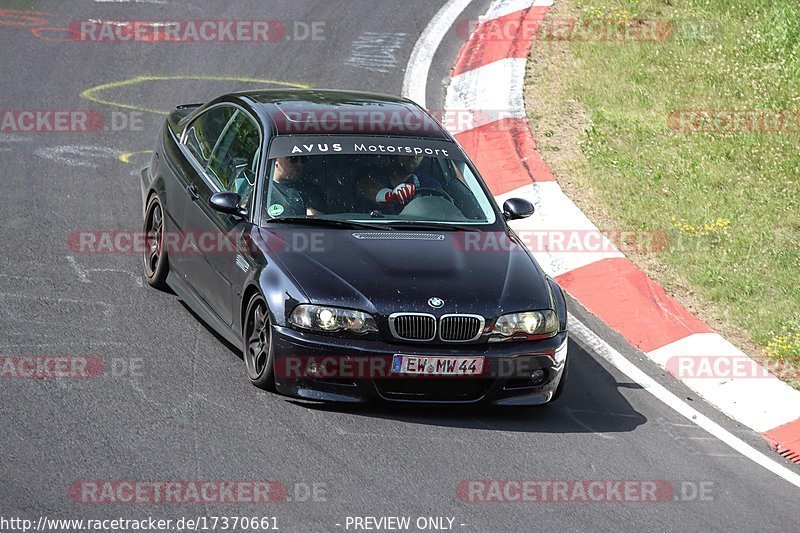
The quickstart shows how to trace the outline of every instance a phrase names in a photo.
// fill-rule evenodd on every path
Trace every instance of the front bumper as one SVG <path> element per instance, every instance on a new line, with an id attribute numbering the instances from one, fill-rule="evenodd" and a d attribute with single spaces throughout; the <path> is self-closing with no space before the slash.
<path id="1" fill-rule="evenodd" d="M 501 405 L 534 405 L 546 403 L 552 399 L 563 375 L 567 354 L 567 332 L 562 332 L 553 338 L 534 341 L 499 343 L 436 345 L 388 343 L 307 333 L 284 327 L 273 326 L 272 338 L 277 392 L 290 396 L 318 401 L 363 402 L 374 400 L 407 403 L 485 403 Z M 485 356 L 484 374 L 472 377 L 410 377 L 391 373 L 391 359 L 396 354 L 432 356 Z M 543 370 L 546 375 L 534 381 L 530 374 L 536 370 Z M 313 366 L 321 367 L 325 370 L 315 376 Z"/>

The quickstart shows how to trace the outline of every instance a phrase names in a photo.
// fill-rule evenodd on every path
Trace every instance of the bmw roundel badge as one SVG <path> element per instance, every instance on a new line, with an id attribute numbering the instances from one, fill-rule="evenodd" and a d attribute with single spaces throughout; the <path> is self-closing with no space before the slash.
<path id="1" fill-rule="evenodd" d="M 445 302 L 441 298 L 435 297 L 433 297 L 428 300 L 428 305 L 433 308 L 436 309 L 442 308 Z"/>

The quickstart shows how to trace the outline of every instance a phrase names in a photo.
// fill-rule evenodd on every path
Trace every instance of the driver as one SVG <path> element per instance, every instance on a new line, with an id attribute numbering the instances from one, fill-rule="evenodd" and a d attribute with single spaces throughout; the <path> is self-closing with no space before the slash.
<path id="1" fill-rule="evenodd" d="M 319 209 L 321 202 L 320 196 L 314 187 L 304 182 L 303 173 L 307 157 L 299 156 L 288 156 L 275 158 L 272 182 L 268 204 L 271 216 L 278 216 L 284 214 L 291 216 L 316 215 L 323 214 Z"/>
<path id="2" fill-rule="evenodd" d="M 439 181 L 419 172 L 419 167 L 423 156 L 386 156 L 387 165 L 386 174 L 381 177 L 363 177 L 359 183 L 359 191 L 362 197 L 369 202 L 376 204 L 381 208 L 394 208 L 399 210 L 413 199 L 418 189 L 423 188 L 441 188 Z"/>

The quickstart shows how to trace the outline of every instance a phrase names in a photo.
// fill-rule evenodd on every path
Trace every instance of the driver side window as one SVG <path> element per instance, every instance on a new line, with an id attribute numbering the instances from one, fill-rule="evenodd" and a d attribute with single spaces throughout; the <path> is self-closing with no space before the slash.
<path id="1" fill-rule="evenodd" d="M 218 106 L 207 111 L 193 121 L 186 133 L 184 143 L 188 149 L 202 167 L 206 166 L 220 136 L 236 110 L 230 106 Z"/>
<path id="2" fill-rule="evenodd" d="M 221 191 L 235 192 L 242 197 L 241 207 L 247 207 L 255 186 L 261 139 L 258 127 L 254 121 L 243 112 L 237 110 L 232 120 L 225 130 L 210 157 L 206 171 L 207 175 L 214 181 Z"/>

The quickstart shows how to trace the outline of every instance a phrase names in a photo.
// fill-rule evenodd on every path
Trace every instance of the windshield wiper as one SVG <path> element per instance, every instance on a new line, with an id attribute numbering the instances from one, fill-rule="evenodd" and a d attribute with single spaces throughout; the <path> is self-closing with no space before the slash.
<path id="1" fill-rule="evenodd" d="M 397 229 L 398 228 L 420 229 L 442 231 L 452 231 L 456 230 L 465 231 L 480 231 L 480 229 L 474 226 L 455 224 L 448 222 L 435 223 L 420 221 L 393 221 L 387 224 Z"/>
<path id="2" fill-rule="evenodd" d="M 328 226 L 348 228 L 356 228 L 376 230 L 387 231 L 394 231 L 394 229 L 385 224 L 374 224 L 362 222 L 345 220 L 307 217 L 285 217 L 283 218 L 273 218 L 268 220 L 267 223 L 284 223 L 301 224 L 315 226 Z"/>

